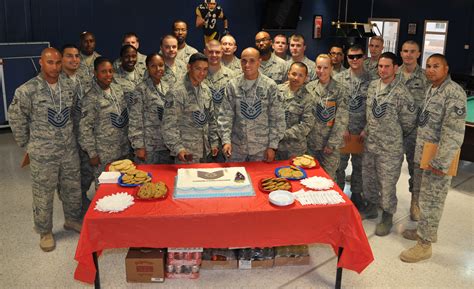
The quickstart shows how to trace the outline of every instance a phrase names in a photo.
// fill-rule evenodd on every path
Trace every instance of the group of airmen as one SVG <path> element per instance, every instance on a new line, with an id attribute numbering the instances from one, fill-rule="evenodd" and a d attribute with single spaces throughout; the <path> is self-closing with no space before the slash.
<path id="1" fill-rule="evenodd" d="M 255 47 L 244 48 L 239 59 L 235 54 L 237 47 L 235 39 L 230 35 L 207 41 L 202 54 L 186 43 L 187 24 L 179 19 L 172 24 L 172 33 L 161 38 L 160 52 L 146 56 L 139 53 L 140 43 L 136 33 L 124 34 L 119 59 L 113 61 L 97 54 L 94 34 L 86 31 L 80 35 L 80 46 L 66 45 L 59 51 L 53 48 L 44 49 L 40 59 L 41 73 L 18 88 L 9 109 L 9 120 L 16 142 L 29 153 L 33 187 L 33 207 L 35 228 L 41 234 L 40 247 L 45 251 L 54 250 L 55 242 L 52 233 L 52 207 L 56 189 L 63 204 L 66 229 L 81 231 L 81 218 L 90 203 L 86 192 L 108 163 L 128 157 L 139 163 L 156 164 L 211 162 L 233 162 L 285 160 L 306 153 L 315 157 L 330 177 L 344 189 L 346 168 L 350 159 L 353 167 L 350 180 L 353 200 L 363 219 L 377 218 L 381 207 L 382 217 L 376 228 L 376 235 L 389 235 L 397 207 L 396 186 L 405 154 L 408 162 L 410 175 L 409 190 L 412 194 L 410 213 L 412 220 L 418 221 L 417 229 L 405 230 L 403 237 L 417 241 L 415 246 L 401 253 L 401 261 L 416 262 L 431 257 L 431 243 L 436 242 L 438 226 L 451 179 L 446 173 L 463 140 L 466 109 L 466 96 L 462 88 L 450 79 L 448 63 L 443 55 L 437 54 L 428 57 L 426 72 L 417 63 L 420 53 L 419 45 L 413 41 L 404 42 L 399 53 L 404 63 L 399 67 L 397 56 L 390 52 L 383 52 L 383 39 L 377 35 L 369 40 L 370 59 L 366 57 L 363 47 L 354 45 L 345 50 L 339 45 L 332 46 L 327 54 L 319 54 L 313 62 L 305 54 L 306 47 L 303 35 L 277 35 L 272 38 L 268 32 L 260 31 L 255 36 Z M 419 169 L 423 147 L 426 142 L 438 144 L 438 150 L 427 169 Z M 340 150 L 354 138 L 365 146 L 363 153 L 341 154 Z M 346 58 L 349 68 L 343 67 Z"/>

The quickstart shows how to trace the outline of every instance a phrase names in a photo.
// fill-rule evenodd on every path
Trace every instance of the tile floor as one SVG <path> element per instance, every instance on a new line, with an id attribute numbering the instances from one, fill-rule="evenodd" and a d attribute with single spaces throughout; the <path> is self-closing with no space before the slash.
<path id="1" fill-rule="evenodd" d="M 409 219 L 408 213 L 410 197 L 407 191 L 407 169 L 404 165 L 398 187 L 398 211 L 394 217 L 395 225 L 391 234 L 385 237 L 374 236 L 375 225 L 378 220 L 368 220 L 363 223 L 376 260 L 361 274 L 346 270 L 343 273 L 343 288 L 474 288 L 474 163 L 462 162 L 458 176 L 453 180 L 452 187 L 448 195 L 443 217 L 438 235 L 438 243 L 433 245 L 433 258 L 417 264 L 404 264 L 398 258 L 399 253 L 415 243 L 402 238 L 401 233 L 405 228 L 416 226 Z M 74 255 L 79 235 L 62 229 L 63 215 L 59 200 L 55 198 L 54 219 L 54 232 L 57 242 L 57 248 L 51 253 L 43 253 L 38 246 L 40 236 L 34 233 L 31 208 L 32 199 L 29 169 L 20 169 L 19 164 L 23 154 L 22 150 L 17 147 L 8 129 L 2 129 L 0 133 L 0 241 L 0 288 L 94 288 L 91 285 L 75 281 L 73 275 L 76 265 Z M 311 264 L 307 266 L 287 267 L 249 271 L 230 270 L 210 271 L 201 271 L 200 280 L 167 280 L 162 284 L 128 284 L 125 280 L 125 261 L 126 249 L 106 250 L 99 260 L 101 273 L 102 288 L 313 288 L 334 288 L 336 265 L 336 258 L 328 245 L 315 244 L 310 246 Z"/>

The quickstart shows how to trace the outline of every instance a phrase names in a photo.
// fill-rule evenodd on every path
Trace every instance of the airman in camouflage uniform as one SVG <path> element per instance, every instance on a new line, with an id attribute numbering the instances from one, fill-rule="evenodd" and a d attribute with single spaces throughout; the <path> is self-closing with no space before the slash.
<path id="1" fill-rule="evenodd" d="M 176 163 L 183 163 L 190 162 L 194 163 L 205 162 L 208 155 L 211 151 L 213 156 L 217 155 L 219 137 L 217 131 L 217 125 L 214 113 L 212 95 L 210 89 L 202 81 L 206 78 L 208 67 L 208 61 L 205 55 L 199 53 L 191 55 L 186 76 L 167 92 L 162 127 L 162 131 L 164 142 L 175 158 Z"/>
<path id="2" fill-rule="evenodd" d="M 226 35 L 221 38 L 221 42 L 223 49 L 223 55 L 222 60 L 221 60 L 223 65 L 238 74 L 242 73 L 240 59 L 234 55 L 235 52 L 237 48 L 236 42 L 234 38 L 230 35 Z"/>
<path id="3" fill-rule="evenodd" d="M 164 143 L 162 133 L 162 125 L 164 110 L 165 96 L 169 88 L 167 84 L 161 81 L 165 68 L 163 58 L 157 54 L 152 54 L 149 59 L 148 66 L 148 73 L 150 76 L 136 87 L 133 98 L 134 100 L 130 107 L 129 128 L 128 136 L 136 155 L 140 160 L 144 160 L 148 164 L 164 164 L 175 163 Z"/>
<path id="4" fill-rule="evenodd" d="M 96 186 L 98 181 L 97 179 L 108 163 L 127 157 L 130 150 L 130 145 L 128 139 L 128 126 L 129 118 L 126 100 L 122 89 L 118 84 L 112 83 L 113 71 L 112 64 L 107 58 L 98 58 L 95 63 L 96 68 L 95 72 L 97 80 L 83 98 L 81 103 L 82 111 L 82 116 L 79 127 L 80 133 L 79 138 L 79 142 L 83 150 L 86 151 L 90 159 L 90 163 L 94 166 L 94 174 L 96 178 Z"/>
<path id="5" fill-rule="evenodd" d="M 273 161 L 275 157 L 275 151 L 278 147 L 278 143 L 284 135 L 285 125 L 283 104 L 278 96 L 276 83 L 259 72 L 260 56 L 257 50 L 253 48 L 246 48 L 242 53 L 241 58 L 243 74 L 232 80 L 226 88 L 226 93 L 219 112 L 218 122 L 220 135 L 222 139 L 224 155 L 232 161 Z"/>
<path id="6" fill-rule="evenodd" d="M 80 34 L 80 65 L 78 73 L 84 77 L 92 78 L 94 75 L 94 60 L 101 55 L 95 51 L 96 45 L 96 38 L 92 32 L 85 31 Z"/>
<path id="7" fill-rule="evenodd" d="M 329 53 L 333 66 L 332 76 L 334 77 L 336 75 L 346 70 L 346 69 L 343 64 L 344 62 L 344 52 L 343 47 L 337 44 L 331 46 Z"/>
<path id="8" fill-rule="evenodd" d="M 135 33 L 131 32 L 132 33 L 127 33 L 123 36 L 122 43 L 122 47 L 126 45 L 130 45 L 134 47 L 136 51 L 137 54 L 135 60 L 134 70 L 138 72 L 138 73 L 142 75 L 145 73 L 146 69 L 146 65 L 145 63 L 146 59 L 146 55 L 144 55 L 138 52 L 139 47 L 140 45 L 138 36 Z M 122 66 L 122 54 L 121 57 L 120 57 L 114 61 L 113 65 L 115 72 L 119 71 Z"/>
<path id="9" fill-rule="evenodd" d="M 58 78 L 61 70 L 61 53 L 53 48 L 47 48 L 42 51 L 40 62 L 42 73 L 20 86 L 16 91 L 8 112 L 10 125 L 15 139 L 19 146 L 25 149 L 29 156 L 32 182 L 34 223 L 36 231 L 41 234 L 40 247 L 45 251 L 51 251 L 56 247 L 52 232 L 53 225 L 52 221 L 54 192 L 58 190 L 63 206 L 65 218 L 65 228 L 80 231 L 81 223 L 81 196 L 79 174 L 79 159 L 77 143 L 71 118 L 77 99 L 74 83 L 64 78 Z"/>
<path id="10" fill-rule="evenodd" d="M 285 111 L 285 116 L 286 128 L 283 139 L 280 141 L 277 152 L 277 159 L 282 160 L 289 159 L 306 153 L 307 149 L 307 145 L 306 138 L 314 124 L 315 119 L 312 110 L 312 100 L 310 95 L 304 85 L 307 75 L 308 70 L 305 64 L 296 61 L 290 68 L 288 75 L 288 83 L 278 85 L 279 96 L 282 100 Z"/>
<path id="11" fill-rule="evenodd" d="M 236 73 L 230 69 L 221 64 L 222 54 L 222 46 L 219 41 L 215 40 L 210 40 L 206 45 L 204 52 L 207 57 L 209 61 L 209 70 L 206 78 L 203 83 L 207 85 L 210 88 L 212 95 L 214 111 L 214 115 L 217 116 L 219 112 L 220 107 L 225 94 L 225 89 L 227 85 L 236 75 Z M 219 152 L 216 158 L 212 158 L 208 161 L 213 162 L 225 162 L 225 158 L 222 152 L 222 143 L 219 139 Z"/>
<path id="12" fill-rule="evenodd" d="M 186 43 L 187 34 L 188 32 L 187 23 L 182 20 L 175 20 L 172 26 L 173 35 L 177 38 L 178 42 L 178 47 L 176 59 L 182 61 L 182 62 L 187 64 L 191 55 L 198 52 L 195 48 L 191 46 Z"/>
<path id="13" fill-rule="evenodd" d="M 395 75 L 397 68 L 396 57 L 393 53 L 387 52 L 382 54 L 379 60 L 379 73 L 382 78 L 374 81 L 369 84 L 366 111 L 367 123 L 363 133 L 367 136 L 365 142 L 365 150 L 363 158 L 363 188 L 369 204 L 362 218 L 375 218 L 378 214 L 377 210 L 379 203 L 383 210 L 382 221 L 377 225 L 375 233 L 380 236 L 384 236 L 390 233 L 393 215 L 397 208 L 396 185 L 399 179 L 404 152 L 403 143 L 404 138 L 414 131 L 416 120 L 416 108 L 413 97 L 406 86 Z"/>
<path id="14" fill-rule="evenodd" d="M 165 64 L 166 67 L 164 77 L 163 75 L 162 81 L 166 82 L 171 88 L 174 84 L 178 81 L 186 74 L 187 69 L 186 64 L 176 58 L 177 54 L 178 41 L 175 36 L 171 35 L 165 35 L 161 41 L 161 49 Z"/>
<path id="15" fill-rule="evenodd" d="M 278 57 L 286 61 L 292 58 L 291 57 L 288 53 L 287 55 L 288 46 L 287 39 L 285 35 L 281 34 L 274 35 L 272 47 L 273 49 L 273 54 Z"/>
<path id="16" fill-rule="evenodd" d="M 86 91 L 90 90 L 92 83 L 92 78 L 79 74 L 78 69 L 80 65 L 79 49 L 74 45 L 64 45 L 62 49 L 62 70 L 60 77 L 71 80 L 76 86 L 77 96 L 77 101 L 71 116 L 74 126 L 74 131 L 77 141 L 79 137 L 79 123 L 81 116 L 81 108 L 80 103 Z M 93 169 L 89 163 L 89 158 L 85 152 L 78 146 L 79 150 L 80 164 L 81 190 L 82 192 L 82 209 L 84 214 L 89 207 L 90 201 L 87 194 L 93 180 L 94 180 Z"/>
<path id="17" fill-rule="evenodd" d="M 304 36 L 299 34 L 295 34 L 289 37 L 289 44 L 291 56 L 291 59 L 286 61 L 287 67 L 287 72 L 291 66 L 295 62 L 303 62 L 308 68 L 308 81 L 316 80 L 315 62 L 306 57 L 305 52 L 306 48 Z"/>
<path id="18" fill-rule="evenodd" d="M 315 117 L 315 124 L 312 128 L 307 138 L 308 146 L 308 151 L 311 155 L 315 156 L 324 169 L 332 179 L 336 180 L 336 171 L 339 165 L 340 159 L 340 154 L 339 149 L 344 146 L 343 135 L 347 128 L 349 118 L 347 104 L 348 100 L 346 98 L 347 93 L 345 88 L 331 77 L 332 69 L 332 64 L 330 58 L 327 54 L 320 54 L 316 60 L 316 71 L 318 79 L 307 84 L 306 87 L 312 97 L 313 105 L 313 113 Z"/>
<path id="19" fill-rule="evenodd" d="M 403 63 L 397 72 L 398 76 L 410 91 L 414 98 L 415 104 L 419 112 L 421 108 L 425 97 L 425 92 L 429 84 L 423 69 L 417 64 L 417 60 L 421 54 L 420 52 L 419 45 L 413 41 L 406 41 L 402 46 L 401 55 Z M 418 221 L 420 217 L 420 214 L 418 202 L 418 195 L 413 194 L 414 162 L 414 157 L 416 138 L 417 135 L 416 130 L 406 138 L 404 140 L 404 148 L 410 177 L 409 180 L 409 190 L 412 194 L 412 197 L 410 211 L 410 216 L 413 221 Z"/>
<path id="20" fill-rule="evenodd" d="M 264 31 L 260 31 L 262 32 L 257 33 L 255 38 L 256 46 L 257 50 L 259 50 L 261 56 L 261 60 L 260 71 L 261 72 L 268 77 L 274 80 L 277 84 L 281 84 L 286 79 L 288 70 L 286 66 L 286 62 L 280 58 L 275 56 L 271 51 L 272 43 L 271 37 L 269 33 Z"/>
<path id="21" fill-rule="evenodd" d="M 365 70 L 369 72 L 372 81 L 379 78 L 378 69 L 378 60 L 384 48 L 384 41 L 382 37 L 380 36 L 375 36 L 370 38 L 369 45 L 369 49 L 371 57 L 367 58 L 364 62 L 364 66 Z"/>
<path id="22" fill-rule="evenodd" d="M 435 242 L 439 224 L 442 214 L 446 197 L 453 177 L 447 175 L 448 170 L 463 142 L 465 129 L 466 107 L 466 94 L 460 86 L 449 78 L 449 67 L 444 55 L 434 54 L 427 59 L 426 76 L 433 84 L 428 88 L 426 97 L 423 103 L 419 118 L 415 154 L 415 168 L 414 191 L 419 193 L 419 203 L 421 212 L 417 230 L 407 230 L 402 234 L 405 238 L 418 241 L 415 246 L 401 253 L 400 260 L 407 262 L 416 262 L 430 258 L 432 253 L 431 242 Z M 434 157 L 429 163 L 429 168 L 423 170 L 419 169 L 423 148 L 426 143 L 432 143 L 437 145 L 437 151 Z"/>
<path id="23" fill-rule="evenodd" d="M 366 123 L 366 107 L 367 91 L 370 81 L 370 75 L 364 70 L 363 63 L 364 52 L 360 46 L 354 45 L 348 49 L 347 54 L 350 68 L 336 75 L 335 80 L 344 85 L 347 89 L 348 94 L 345 96 L 348 100 L 349 118 L 348 128 L 344 134 L 344 139 L 349 142 L 351 135 L 360 135 L 364 128 Z M 365 202 L 362 196 L 363 189 L 362 184 L 362 154 L 341 154 L 341 159 L 339 167 L 337 170 L 337 182 L 340 188 L 344 190 L 345 182 L 345 170 L 348 166 L 349 158 L 351 158 L 352 167 L 351 182 L 351 199 L 357 208 L 361 211 L 365 206 Z"/>

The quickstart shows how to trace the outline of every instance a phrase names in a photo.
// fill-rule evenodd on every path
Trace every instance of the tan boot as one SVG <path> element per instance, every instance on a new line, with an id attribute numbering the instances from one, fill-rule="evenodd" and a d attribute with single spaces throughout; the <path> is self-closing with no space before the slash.
<path id="1" fill-rule="evenodd" d="M 49 252 L 55 249 L 55 241 L 52 233 L 47 233 L 45 234 L 41 234 L 40 241 L 40 248 L 45 252 Z"/>
<path id="2" fill-rule="evenodd" d="M 412 199 L 410 209 L 410 217 L 412 221 L 419 221 L 420 219 L 420 210 L 418 201 Z"/>
<path id="3" fill-rule="evenodd" d="M 431 242 L 427 242 L 422 240 L 418 240 L 417 244 L 413 247 L 409 249 L 403 251 L 400 255 L 400 259 L 404 262 L 411 263 L 415 263 L 423 260 L 428 259 L 432 256 L 432 249 Z"/>
<path id="4" fill-rule="evenodd" d="M 417 230 L 415 229 L 406 229 L 402 234 L 402 236 L 406 239 L 415 241 L 419 240 L 419 235 L 418 237 Z M 436 243 L 437 241 L 437 236 L 435 233 L 435 235 L 431 237 L 431 243 Z"/>
<path id="5" fill-rule="evenodd" d="M 66 220 L 64 224 L 64 229 L 67 230 L 72 230 L 77 232 L 80 233 L 82 228 L 82 223 L 78 222 L 79 221 Z"/>

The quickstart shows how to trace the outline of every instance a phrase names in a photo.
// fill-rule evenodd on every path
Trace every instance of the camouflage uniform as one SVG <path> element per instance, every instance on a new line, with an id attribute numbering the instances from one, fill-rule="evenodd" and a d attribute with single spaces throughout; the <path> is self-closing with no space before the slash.
<path id="1" fill-rule="evenodd" d="M 60 77 L 71 79 L 76 86 L 77 95 L 77 99 L 76 104 L 72 113 L 72 118 L 74 126 L 74 131 L 77 142 L 79 138 L 79 124 L 81 117 L 81 101 L 86 92 L 91 88 L 92 84 L 92 78 L 85 78 L 77 73 L 75 74 L 75 78 L 70 78 L 66 73 L 62 72 Z M 89 162 L 89 158 L 86 152 L 80 148 L 79 144 L 78 147 L 80 162 L 80 166 L 81 188 L 83 198 L 83 206 L 85 205 L 84 201 L 86 201 L 88 191 L 94 178 L 94 174 L 93 169 Z"/>
<path id="2" fill-rule="evenodd" d="M 414 103 L 413 97 L 406 86 L 396 77 L 392 82 L 385 87 L 382 91 L 379 91 L 380 79 L 372 81 L 369 86 L 367 94 L 366 113 L 367 123 L 365 129 L 367 136 L 365 140 L 365 150 L 363 158 L 363 187 L 366 199 L 372 204 L 379 205 L 381 198 L 381 206 L 384 212 L 395 214 L 397 205 L 396 185 L 400 175 L 401 166 L 403 161 L 403 139 L 414 131 L 416 120 L 416 107 Z"/>
<path id="3" fill-rule="evenodd" d="M 290 89 L 289 85 L 287 83 L 278 85 L 279 96 L 282 100 L 285 114 L 286 130 L 282 139 L 279 144 L 277 154 L 277 159 L 283 160 L 304 154 L 307 150 L 307 144 L 306 140 L 307 136 L 314 125 L 315 119 L 312 110 L 312 102 L 311 97 L 304 86 L 294 93 Z"/>
<path id="4" fill-rule="evenodd" d="M 277 149 L 279 141 L 283 138 L 285 127 L 284 111 L 282 102 L 278 95 L 276 83 L 272 80 L 264 75 L 260 73 L 258 77 L 252 85 L 247 89 L 246 85 L 248 81 L 244 78 L 243 74 L 231 80 L 226 89 L 226 93 L 219 112 L 218 121 L 219 130 L 223 144 L 232 144 L 232 152 L 231 161 L 258 161 L 263 160 L 265 152 L 267 148 Z"/>
<path id="5" fill-rule="evenodd" d="M 370 57 L 366 59 L 365 59 L 363 64 L 364 66 L 365 71 L 366 71 L 369 73 L 370 77 L 371 80 L 375 80 L 381 77 L 379 76 L 378 71 L 378 61 L 373 62 Z"/>
<path id="6" fill-rule="evenodd" d="M 186 149 L 188 153 L 193 155 L 193 163 L 204 161 L 210 152 L 211 147 L 217 147 L 219 138 L 217 131 L 217 126 L 215 117 L 211 92 L 207 85 L 201 83 L 198 87 L 194 87 L 191 82 L 187 73 L 183 78 L 170 89 L 166 95 L 166 100 L 162 126 L 162 132 L 164 141 L 173 156 L 177 156 L 182 149 Z M 182 163 L 176 157 L 176 163 Z"/>
<path id="7" fill-rule="evenodd" d="M 165 62 L 165 72 L 161 80 L 162 81 L 166 82 L 166 84 L 170 87 L 174 86 L 174 85 L 184 77 L 187 72 L 187 64 L 181 61 L 176 59 L 173 66 L 172 67 L 168 66 Z"/>
<path id="8" fill-rule="evenodd" d="M 272 53 L 274 56 L 284 60 L 285 61 L 287 61 L 291 59 L 291 56 L 288 54 L 285 55 L 285 58 L 282 58 L 278 56 L 273 52 Z"/>
<path id="9" fill-rule="evenodd" d="M 239 58 L 236 56 L 235 55 L 233 59 L 231 62 L 227 63 L 226 63 L 223 61 L 221 61 L 222 65 L 223 65 L 228 68 L 239 74 L 242 73 L 241 63 Z"/>
<path id="10" fill-rule="evenodd" d="M 341 64 L 340 68 L 338 69 L 337 69 L 333 67 L 332 76 L 333 77 L 334 77 L 339 74 L 343 72 L 349 70 L 346 68 Z"/>
<path id="11" fill-rule="evenodd" d="M 312 81 L 318 78 L 317 77 L 315 70 L 316 66 L 315 62 L 304 56 L 303 60 L 299 62 L 303 62 L 307 66 L 308 70 L 308 77 L 309 81 Z M 286 71 L 288 72 L 291 66 L 295 61 L 292 59 L 286 61 L 287 66 Z M 285 82 L 287 77 L 288 76 L 285 76 Z"/>
<path id="12" fill-rule="evenodd" d="M 351 135 L 360 135 L 364 128 L 366 123 L 366 107 L 367 91 L 370 81 L 370 75 L 365 71 L 359 76 L 351 76 L 351 69 L 347 69 L 336 76 L 335 79 L 347 88 L 347 93 L 349 116 L 348 130 Z M 355 194 L 361 194 L 363 190 L 362 187 L 362 154 L 341 154 L 341 158 L 339 167 L 336 172 L 337 176 L 337 182 L 340 188 L 344 190 L 345 180 L 345 170 L 348 166 L 349 158 L 351 158 L 352 167 L 351 184 L 351 191 Z"/>
<path id="13" fill-rule="evenodd" d="M 398 68 L 398 76 L 407 87 L 410 91 L 414 98 L 415 104 L 419 112 L 424 100 L 426 88 L 429 86 L 429 82 L 426 77 L 423 69 L 417 65 L 417 66 L 413 73 L 411 73 L 408 80 L 403 72 L 405 66 L 403 65 Z M 409 191 L 413 192 L 414 164 L 414 156 L 416 140 L 417 133 L 415 127 L 415 131 L 406 138 L 404 140 L 404 146 L 409 173 L 410 176 L 409 181 Z M 414 196 L 416 200 L 418 196 Z"/>
<path id="14" fill-rule="evenodd" d="M 74 133 L 74 126 L 71 117 L 77 98 L 74 83 L 64 78 L 59 79 L 54 90 L 50 88 L 42 76 L 38 75 L 20 86 L 16 91 L 8 112 L 10 125 L 15 139 L 19 146 L 25 149 L 29 155 L 32 181 L 34 223 L 37 232 L 43 234 L 50 233 L 53 227 L 52 220 L 54 192 L 58 190 L 63 206 L 65 220 L 79 221 L 81 216 L 81 195 L 79 173 L 79 159 L 77 142 Z"/>
<path id="15" fill-rule="evenodd" d="M 465 129 L 466 107 L 466 94 L 461 87 L 448 76 L 446 80 L 440 85 L 439 89 L 435 89 L 433 95 L 429 95 L 422 106 L 424 109 L 420 115 L 418 125 L 415 155 L 415 165 L 414 192 L 419 193 L 419 201 L 421 213 L 421 218 L 418 224 L 417 232 L 421 239 L 428 241 L 432 241 L 432 236 L 436 236 L 444 205 L 445 200 L 450 186 L 452 177 L 446 175 L 440 176 L 436 175 L 430 170 L 423 170 L 419 169 L 424 143 L 433 143 L 438 145 L 438 150 L 435 156 L 430 162 L 430 166 L 446 173 L 457 151 L 461 146 L 463 142 Z"/>
<path id="16" fill-rule="evenodd" d="M 87 56 L 82 53 L 80 53 L 80 66 L 78 69 L 77 73 L 80 75 L 85 78 L 93 78 L 94 74 L 94 63 L 95 59 L 99 57 L 101 55 L 94 51 L 91 56 Z"/>
<path id="17" fill-rule="evenodd" d="M 170 155 L 170 151 L 166 147 L 163 140 L 162 131 L 162 123 L 164 111 L 165 96 L 169 88 L 163 81 L 156 86 L 150 77 L 138 85 L 134 92 L 133 101 L 129 109 L 129 128 L 128 135 L 131 145 L 134 150 L 142 148 L 146 149 L 146 158 L 145 163 L 150 164 L 167 164 L 174 163 L 173 159 Z"/>
<path id="18" fill-rule="evenodd" d="M 280 84 L 284 82 L 284 81 L 287 77 L 287 69 L 286 62 L 272 53 L 270 59 L 267 61 L 261 61 L 260 69 L 259 69 L 261 73 L 272 79 L 278 84 Z"/>
<path id="19" fill-rule="evenodd" d="M 184 45 L 186 46 L 182 49 L 178 49 L 176 59 L 181 61 L 186 64 L 188 64 L 190 56 L 193 54 L 198 52 L 198 50 L 191 46 L 187 44 Z"/>
<path id="20" fill-rule="evenodd" d="M 80 133 L 79 138 L 79 142 L 83 150 L 87 152 L 89 158 L 99 157 L 101 164 L 94 169 L 97 185 L 97 179 L 101 172 L 105 171 L 105 166 L 109 163 L 123 158 L 128 156 L 130 151 L 130 147 L 128 139 L 128 124 L 129 118 L 127 106 L 123 91 L 120 86 L 114 83 L 110 84 L 110 94 L 101 89 L 95 81 L 90 89 L 81 101 L 82 111 L 82 116 L 79 127 Z"/>
<path id="21" fill-rule="evenodd" d="M 143 76 L 147 70 L 146 67 L 146 60 L 147 56 L 138 52 L 137 53 L 137 61 L 135 67 L 135 71 L 136 71 L 141 75 Z M 121 58 L 117 58 L 113 63 L 113 67 L 116 73 L 120 70 L 124 71 L 123 70 L 122 65 Z"/>
<path id="22" fill-rule="evenodd" d="M 220 107 L 225 94 L 225 89 L 227 85 L 237 74 L 229 68 L 221 65 L 220 69 L 214 73 L 209 72 L 204 82 L 210 89 L 212 94 L 213 103 L 214 111 L 214 115 L 217 116 L 219 112 Z M 209 162 L 225 162 L 225 158 L 222 152 L 222 143 L 219 139 L 219 152 L 217 156 L 209 158 Z"/>
<path id="23" fill-rule="evenodd" d="M 347 129 L 349 119 L 348 108 L 348 101 L 346 97 L 347 93 L 343 85 L 333 79 L 324 87 L 318 80 L 308 83 L 306 87 L 312 97 L 313 113 L 315 117 L 315 124 L 312 128 L 307 138 L 308 146 L 308 152 L 317 158 L 321 165 L 332 179 L 336 180 L 336 171 L 339 165 L 340 159 L 340 154 L 339 149 L 344 146 L 343 134 Z M 327 147 L 333 150 L 331 154 L 326 154 L 322 151 Z"/>

